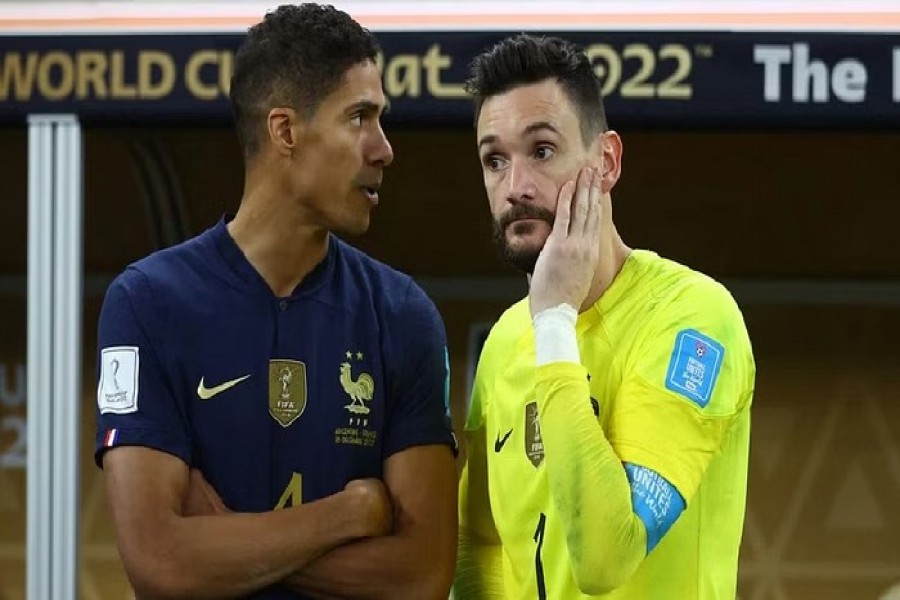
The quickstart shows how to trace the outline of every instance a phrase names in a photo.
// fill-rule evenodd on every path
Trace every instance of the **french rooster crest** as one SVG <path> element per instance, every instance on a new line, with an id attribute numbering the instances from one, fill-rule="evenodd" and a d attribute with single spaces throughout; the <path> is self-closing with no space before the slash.
<path id="1" fill-rule="evenodd" d="M 351 398 L 351 403 L 345 406 L 349 411 L 355 414 L 368 414 L 371 410 L 365 405 L 365 401 L 371 401 L 373 397 L 375 386 L 372 376 L 367 373 L 361 373 L 356 381 L 352 378 L 351 366 L 349 362 L 343 362 L 340 366 L 340 382 L 343 389 Z"/>

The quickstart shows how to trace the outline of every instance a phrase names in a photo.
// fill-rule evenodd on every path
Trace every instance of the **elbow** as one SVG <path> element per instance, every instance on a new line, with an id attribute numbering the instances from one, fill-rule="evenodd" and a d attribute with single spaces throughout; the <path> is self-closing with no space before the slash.
<path id="1" fill-rule="evenodd" d="M 455 552 L 445 559 L 425 561 L 410 561 L 405 583 L 391 590 L 386 599 L 395 600 L 447 600 L 452 586 L 455 569 Z"/>
<path id="2" fill-rule="evenodd" d="M 607 594 L 621 587 L 633 576 L 641 561 L 635 561 L 630 564 L 622 564 L 621 560 L 611 556 L 603 556 L 587 557 L 583 556 L 578 560 L 572 560 L 572 572 L 578 588 L 583 594 L 591 596 Z"/>
<path id="3" fill-rule="evenodd" d="M 143 573 L 135 573 L 131 570 L 128 570 L 128 574 L 129 580 L 135 592 L 135 597 L 141 600 L 181 600 L 191 597 L 187 587 L 180 585 L 177 581 L 158 578 L 154 578 Z"/>
<path id="4" fill-rule="evenodd" d="M 589 595 L 604 595 L 620 588 L 632 578 L 642 563 L 647 554 L 643 524 L 635 517 L 629 514 L 629 518 L 621 520 L 618 527 L 607 529 L 600 535 L 601 543 L 593 543 L 583 534 L 584 528 L 569 531 L 567 538 L 567 547 L 571 560 L 573 575 L 580 592 Z"/>
<path id="5" fill-rule="evenodd" d="M 392 590 L 387 598 L 394 600 L 445 600 L 449 597 L 452 584 L 452 575 L 445 576 L 432 573 L 426 574 L 420 573 L 415 581 L 411 581 L 401 590 Z"/>
<path id="6" fill-rule="evenodd" d="M 589 596 L 600 596 L 608 594 L 623 585 L 626 579 L 617 577 L 602 573 L 590 572 L 591 573 L 583 572 L 580 573 L 576 572 L 575 577 L 576 583 L 580 592 Z"/>
<path id="7" fill-rule="evenodd" d="M 185 600 L 202 596 L 196 580 L 191 574 L 185 563 L 173 557 L 161 557 L 149 558 L 150 553 L 141 555 L 137 560 L 129 560 L 123 557 L 123 561 L 128 578 L 135 592 L 135 597 L 141 600 Z"/>
<path id="8" fill-rule="evenodd" d="M 422 598 L 434 598 L 437 600 L 445 600 L 450 596 L 450 592 L 453 584 L 454 572 L 454 563 L 447 566 L 443 566 L 433 572 L 424 584 L 423 595 L 417 597 Z"/>
<path id="9" fill-rule="evenodd" d="M 140 581 L 135 578 L 130 578 L 134 590 L 136 599 L 143 600 L 186 600 L 192 596 L 183 589 L 173 586 L 168 585 L 164 582 L 156 582 Z"/>
<path id="10" fill-rule="evenodd" d="M 573 564 L 573 573 L 577 586 L 581 593 L 591 596 L 607 594 L 622 586 L 629 578 L 621 573 L 614 572 L 610 569 L 595 568 L 595 566 L 583 566 L 575 568 Z"/>

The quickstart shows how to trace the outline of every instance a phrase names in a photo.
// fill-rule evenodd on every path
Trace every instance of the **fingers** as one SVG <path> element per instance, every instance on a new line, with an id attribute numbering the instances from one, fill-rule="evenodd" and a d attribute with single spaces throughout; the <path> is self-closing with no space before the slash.
<path id="1" fill-rule="evenodd" d="M 599 240 L 603 208 L 601 202 L 602 189 L 601 188 L 602 178 L 599 170 L 595 170 L 590 190 L 588 202 L 588 217 L 585 226 L 585 237 L 594 240 Z"/>
<path id="2" fill-rule="evenodd" d="M 578 178 L 578 183 L 575 194 L 572 211 L 573 215 L 571 221 L 569 229 L 570 234 L 574 234 L 583 235 L 588 218 L 589 204 L 589 200 L 592 184 L 594 177 L 592 168 L 586 166 L 581 169 Z"/>
<path id="3" fill-rule="evenodd" d="M 601 190 L 601 177 L 598 171 L 591 167 L 585 166 L 580 171 L 576 181 L 568 181 L 561 187 L 557 203 L 555 221 L 553 231 L 555 235 L 565 237 L 573 233 L 590 237 L 599 234 L 600 214 L 602 209 L 600 204 Z"/>

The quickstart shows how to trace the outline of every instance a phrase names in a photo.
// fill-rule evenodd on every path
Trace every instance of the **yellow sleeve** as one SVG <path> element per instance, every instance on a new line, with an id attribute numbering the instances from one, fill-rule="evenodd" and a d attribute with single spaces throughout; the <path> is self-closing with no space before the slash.
<path id="1" fill-rule="evenodd" d="M 489 497 L 483 395 L 480 391 L 484 381 L 482 364 L 476 376 L 469 415 L 466 425 L 467 462 L 463 470 L 459 488 L 459 539 L 457 565 L 453 590 L 453 595 L 456 600 L 504 599 L 502 563 L 502 546 L 493 518 Z"/>
<path id="2" fill-rule="evenodd" d="M 646 553 L 647 534 L 641 519 L 633 512 L 630 486 L 622 464 L 607 439 L 591 408 L 586 369 L 576 363 L 558 362 L 538 367 L 536 374 L 536 389 L 544 450 L 544 463 L 548 478 L 551 496 L 566 534 L 568 557 L 575 580 L 580 590 L 587 595 L 600 595 L 612 591 L 627 581 L 639 566 Z"/>
<path id="3" fill-rule="evenodd" d="M 587 371 L 579 364 L 560 362 L 537 367 L 536 389 L 550 492 L 566 532 L 567 547 L 575 580 L 584 594 L 605 594 L 623 585 L 633 574 L 647 554 L 647 529 L 633 508 L 631 488 L 623 463 L 632 463 L 655 471 L 676 487 L 686 503 L 690 502 L 713 455 L 718 451 L 734 418 L 750 404 L 754 369 L 749 343 L 740 313 L 722 287 L 696 286 L 650 321 L 632 350 L 606 436 L 591 407 Z"/>
<path id="4" fill-rule="evenodd" d="M 749 340 L 741 314 L 726 290 L 713 282 L 705 285 L 694 286 L 658 312 L 646 329 L 625 366 L 623 380 L 609 424 L 609 440 L 621 460 L 654 470 L 675 486 L 685 501 L 689 505 L 713 456 L 718 452 L 733 422 L 750 404 L 753 391 L 755 369 Z"/>

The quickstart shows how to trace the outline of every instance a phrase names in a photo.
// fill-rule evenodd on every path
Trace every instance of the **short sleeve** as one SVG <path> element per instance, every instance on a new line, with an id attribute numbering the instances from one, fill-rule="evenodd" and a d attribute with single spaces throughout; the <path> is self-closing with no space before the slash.
<path id="1" fill-rule="evenodd" d="M 109 449 L 120 446 L 143 446 L 171 454 L 191 464 L 191 448 L 184 408 L 173 392 L 170 376 L 161 356 L 165 327 L 160 323 L 146 276 L 131 267 L 115 279 L 108 289 L 100 313 L 98 331 L 97 432 L 95 446 L 95 461 L 101 468 L 103 455 Z"/>
<path id="2" fill-rule="evenodd" d="M 419 445 L 446 444 L 456 453 L 457 447 L 450 420 L 449 392 L 449 359 L 444 324 L 434 304 L 418 286 L 411 282 L 404 305 L 391 324 L 392 362 L 389 366 L 391 377 L 386 443 L 384 447 L 385 457 L 410 447 Z"/>
<path id="3" fill-rule="evenodd" d="M 726 290 L 713 282 L 705 282 L 688 289 L 653 316 L 637 341 L 625 365 L 622 382 L 610 420 L 609 439 L 621 460 L 654 470 L 674 485 L 689 504 L 712 457 L 720 450 L 733 422 L 750 404 L 754 387 L 755 368 L 749 340 L 740 311 Z"/>

